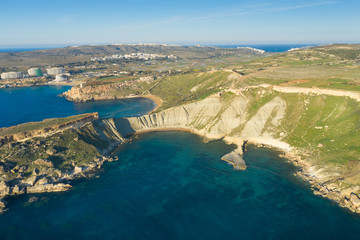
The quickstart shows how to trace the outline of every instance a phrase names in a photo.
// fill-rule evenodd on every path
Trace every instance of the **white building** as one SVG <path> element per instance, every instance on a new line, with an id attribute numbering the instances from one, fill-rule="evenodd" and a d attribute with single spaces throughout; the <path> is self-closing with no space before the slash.
<path id="1" fill-rule="evenodd" d="M 23 78 L 23 73 L 19 72 L 5 72 L 7 73 L 2 73 L 1 75 L 1 79 L 16 79 Z"/>
<path id="2" fill-rule="evenodd" d="M 32 68 L 28 70 L 29 77 L 30 76 L 38 76 L 38 77 L 42 75 L 42 73 L 40 69 L 38 68 Z"/>
<path id="3" fill-rule="evenodd" d="M 67 77 L 63 74 L 57 74 L 54 81 L 56 82 L 60 82 L 67 81 Z"/>
<path id="4" fill-rule="evenodd" d="M 56 75 L 64 73 L 65 71 L 63 67 L 56 67 L 52 68 L 46 69 L 48 74 L 51 75 Z"/>

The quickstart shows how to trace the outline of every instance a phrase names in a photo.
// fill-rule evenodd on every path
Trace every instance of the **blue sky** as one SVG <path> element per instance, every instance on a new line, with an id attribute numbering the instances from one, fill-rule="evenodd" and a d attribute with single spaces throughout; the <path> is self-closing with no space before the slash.
<path id="1" fill-rule="evenodd" d="M 300 1 L 288 0 L 257 0 L 253 1 L 233 0 L 181 0 L 156 1 L 136 0 L 71 0 L 54 1 L 48 0 L 2 0 L 0 6 L 0 47 L 93 44 L 154 42 L 159 43 L 190 44 L 250 44 L 317 43 L 360 42 L 360 0 L 337 1 L 333 0 L 304 0 Z"/>

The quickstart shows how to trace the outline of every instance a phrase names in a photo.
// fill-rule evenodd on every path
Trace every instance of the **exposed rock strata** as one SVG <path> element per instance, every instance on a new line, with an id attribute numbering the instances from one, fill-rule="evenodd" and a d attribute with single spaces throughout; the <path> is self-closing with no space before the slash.
<path id="1" fill-rule="evenodd" d="M 42 127 L 26 131 L 24 131 L 12 134 L 8 134 L 1 136 L 0 134 L 0 146 L 2 146 L 9 143 L 19 141 L 30 138 L 41 136 L 41 135 L 52 134 L 65 129 L 68 128 L 75 127 L 73 128 L 78 128 L 82 126 L 95 120 L 99 119 L 99 117 L 98 113 L 91 113 L 89 114 L 85 114 L 83 115 L 85 116 L 75 120 L 69 121 L 59 124 L 53 125 L 49 127 Z M 6 130 L 10 130 L 18 128 L 23 126 L 24 125 L 28 125 L 32 123 L 24 123 L 26 124 L 22 124 L 12 127 L 6 128 Z M 52 119 L 47 119 L 42 121 L 44 122 L 48 121 Z"/>
<path id="2" fill-rule="evenodd" d="M 285 101 L 279 97 L 275 97 L 256 110 L 258 111 L 249 117 L 249 100 L 239 91 L 236 96 L 227 102 L 222 99 L 218 96 L 212 96 L 201 101 L 180 106 L 168 109 L 158 113 L 132 118 L 128 118 L 129 124 L 127 128 L 127 134 L 138 133 L 149 131 L 176 130 L 180 130 L 189 131 L 207 138 L 208 139 L 223 139 L 228 143 L 233 143 L 237 145 L 238 149 L 223 159 L 233 164 L 234 168 L 245 168 L 243 163 L 237 155 L 242 153 L 242 148 L 245 142 L 264 147 L 269 147 L 274 148 L 284 153 L 284 155 L 294 163 L 302 167 L 298 174 L 311 183 L 313 187 L 314 192 L 336 201 L 342 206 L 350 209 L 355 212 L 360 212 L 360 206 L 359 187 L 355 189 L 334 182 L 334 176 L 341 174 L 334 172 L 331 176 L 321 174 L 322 169 L 299 157 L 307 150 L 294 148 L 277 136 L 282 135 L 279 131 L 287 107 Z"/>
<path id="3" fill-rule="evenodd" d="M 286 101 L 279 96 L 275 96 L 269 99 L 261 105 L 254 108 L 249 98 L 240 91 L 234 91 L 236 94 L 227 98 L 219 95 L 209 97 L 201 101 L 171 108 L 161 112 L 134 118 L 120 119 L 105 119 L 96 121 L 88 126 L 82 128 L 81 132 L 90 134 L 88 140 L 92 145 L 100 144 L 96 147 L 103 156 L 123 140 L 123 136 L 149 131 L 176 130 L 189 131 L 209 139 L 221 139 L 230 144 L 235 144 L 239 147 L 233 152 L 224 156 L 224 160 L 233 164 L 235 168 L 245 168 L 246 164 L 242 161 L 241 157 L 245 143 L 254 144 L 259 146 L 275 148 L 283 152 L 285 157 L 303 168 L 298 174 L 311 183 L 313 188 L 314 192 L 335 200 L 344 206 L 356 212 L 360 212 L 359 187 L 345 187 L 333 181 L 336 174 L 335 170 L 330 176 L 323 173 L 323 169 L 313 165 L 306 159 L 302 159 L 299 155 L 305 155 L 305 149 L 297 149 L 291 146 L 282 139 L 282 131 L 283 119 L 288 107 Z M 21 179 L 21 183 L 0 179 L 0 196 L 19 194 L 26 192 L 51 191 L 64 190 L 68 189 L 67 182 L 75 177 L 84 176 L 87 171 L 99 168 L 106 160 L 101 160 L 97 158 L 84 165 L 73 163 L 72 171 L 64 172 L 54 168 L 44 159 L 33 163 L 40 168 L 34 168 L 30 177 Z M 0 164 L 0 172 L 12 172 L 21 176 L 27 170 L 20 166 Z M 53 151 L 46 154 L 53 156 L 59 156 L 64 153 Z M 80 142 L 81 137 L 73 140 Z M 37 148 L 39 144 L 35 144 Z M 42 177 L 45 173 L 46 177 Z"/>

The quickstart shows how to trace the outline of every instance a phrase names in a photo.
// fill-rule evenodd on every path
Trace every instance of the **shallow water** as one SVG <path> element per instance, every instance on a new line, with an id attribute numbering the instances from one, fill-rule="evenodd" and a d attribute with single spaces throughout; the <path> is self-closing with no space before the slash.
<path id="1" fill-rule="evenodd" d="M 245 171 L 234 171 L 230 165 L 219 159 L 234 148 L 220 141 L 204 144 L 198 136 L 182 132 L 159 132 L 141 135 L 130 143 L 121 145 L 118 153 L 119 161 L 107 164 L 96 178 L 79 181 L 70 192 L 22 196 L 11 201 L 10 210 L 0 217 L 0 239 L 7 239 L 90 239 L 269 239 L 357 239 L 360 232 L 360 220 L 358 216 L 349 213 L 328 200 L 313 195 L 306 184 L 294 176 L 295 167 L 280 158 L 272 151 L 261 149 L 250 148 L 245 157 L 249 168 Z M 38 196 L 39 200 L 32 203 L 27 202 L 31 196 Z"/>
<path id="2" fill-rule="evenodd" d="M 46 118 L 64 117 L 84 113 L 99 112 L 100 117 L 106 118 L 115 117 L 129 117 L 143 115 L 150 111 L 155 107 L 155 103 L 149 99 L 143 98 L 116 100 L 108 100 L 83 103 L 76 103 L 68 101 L 64 98 L 57 96 L 60 94 L 69 89 L 71 87 L 65 86 L 36 86 L 38 87 L 24 88 L 10 88 L 0 89 L 0 127 L 7 127 L 31 121 L 40 121 Z"/>

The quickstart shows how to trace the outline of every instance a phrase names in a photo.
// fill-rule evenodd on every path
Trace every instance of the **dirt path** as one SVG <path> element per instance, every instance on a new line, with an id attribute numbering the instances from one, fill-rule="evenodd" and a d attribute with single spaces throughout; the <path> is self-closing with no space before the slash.
<path id="1" fill-rule="evenodd" d="M 335 96 L 348 97 L 360 102 L 360 92 L 352 91 L 341 90 L 331 89 L 311 88 L 295 87 L 287 87 L 275 85 L 267 84 L 259 84 L 261 85 L 249 86 L 244 88 L 236 89 L 232 88 L 228 89 L 227 90 L 239 95 L 243 91 L 249 89 L 261 87 L 264 88 L 271 88 L 276 91 L 284 93 L 298 93 L 309 94 L 326 95 Z"/>
<path id="2" fill-rule="evenodd" d="M 292 87 L 272 86 L 273 90 L 285 93 L 299 93 L 310 94 L 327 95 L 336 96 L 349 97 L 359 102 L 360 102 L 360 93 L 358 92 L 353 91 L 337 90 L 330 89 L 310 88 Z"/>

